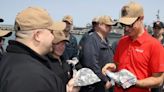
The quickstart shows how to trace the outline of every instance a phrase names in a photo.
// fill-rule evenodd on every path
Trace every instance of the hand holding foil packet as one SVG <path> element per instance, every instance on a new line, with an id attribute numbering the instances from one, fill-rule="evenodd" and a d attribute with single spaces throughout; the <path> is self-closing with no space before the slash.
<path id="1" fill-rule="evenodd" d="M 79 70 L 78 70 L 75 75 L 74 78 L 74 86 L 84 86 L 93 84 L 97 82 L 102 81 L 100 79 L 91 69 L 87 68 L 83 68 Z"/>
<path id="2" fill-rule="evenodd" d="M 73 70 L 72 68 L 73 72 L 73 77 L 74 83 L 73 81 L 74 86 L 84 86 L 93 84 L 100 81 L 99 77 L 90 69 L 89 68 L 85 68 L 79 69 L 77 72 L 77 68 L 76 70 L 75 65 L 80 61 L 75 57 L 73 58 L 71 59 L 73 60 L 67 60 L 68 65 L 69 64 L 72 64 L 73 66 Z"/>
<path id="3" fill-rule="evenodd" d="M 73 57 L 72 60 L 69 60 L 65 61 L 69 64 L 72 64 L 74 66 L 80 61 L 76 58 L 78 57 Z"/>
<path id="4" fill-rule="evenodd" d="M 113 72 L 108 71 L 106 72 L 107 76 L 111 78 L 113 80 L 119 85 L 123 87 L 125 89 L 131 87 L 131 86 L 136 84 L 137 79 L 135 75 L 132 74 L 132 73 L 125 69 L 123 69 L 118 72 L 113 73 Z"/>

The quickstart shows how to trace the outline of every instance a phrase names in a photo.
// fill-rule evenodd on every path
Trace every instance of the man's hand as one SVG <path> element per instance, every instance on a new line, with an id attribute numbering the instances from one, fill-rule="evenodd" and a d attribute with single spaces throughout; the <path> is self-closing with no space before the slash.
<path id="1" fill-rule="evenodd" d="M 106 75 L 106 71 L 115 71 L 116 69 L 116 65 L 113 63 L 109 63 L 105 65 L 102 69 L 102 73 L 105 75 Z"/>
<path id="2" fill-rule="evenodd" d="M 71 78 L 66 86 L 66 88 L 67 92 L 79 92 L 80 88 L 81 87 L 75 86 L 74 85 L 74 79 L 72 77 L 72 80 Z"/>
<path id="3" fill-rule="evenodd" d="M 105 89 L 107 90 L 112 87 L 112 86 L 111 82 L 107 81 L 105 85 Z"/>

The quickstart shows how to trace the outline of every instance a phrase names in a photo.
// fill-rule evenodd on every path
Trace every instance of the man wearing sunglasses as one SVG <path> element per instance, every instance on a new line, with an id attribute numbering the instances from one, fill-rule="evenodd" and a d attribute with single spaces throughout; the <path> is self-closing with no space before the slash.
<path id="1" fill-rule="evenodd" d="M 130 33 L 126 36 L 122 37 L 118 44 L 118 48 L 117 46 L 116 51 L 114 58 L 115 64 L 110 63 L 105 65 L 102 70 L 102 72 L 106 72 L 106 70 L 108 70 L 113 71 L 111 70 L 119 71 L 123 69 L 126 69 L 136 76 L 137 80 L 135 83 L 135 85 L 130 87 L 126 89 L 124 89 L 120 86 L 116 85 L 115 88 L 115 92 L 151 92 L 151 88 L 157 87 L 163 84 L 164 76 L 164 51 L 163 47 L 160 43 L 160 42 L 155 39 L 150 35 L 149 35 L 147 31 L 144 27 L 143 18 L 144 20 L 144 14 L 143 7 L 139 4 L 135 2 L 131 2 L 122 7 L 121 13 L 121 17 L 119 20 L 120 23 L 124 25 L 125 30 L 129 32 Z"/>

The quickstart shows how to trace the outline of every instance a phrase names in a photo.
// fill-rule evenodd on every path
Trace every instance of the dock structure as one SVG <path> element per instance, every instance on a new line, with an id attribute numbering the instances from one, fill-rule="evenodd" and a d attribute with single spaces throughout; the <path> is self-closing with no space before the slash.
<path id="1" fill-rule="evenodd" d="M 9 30 L 13 31 L 14 30 L 14 26 L 12 25 L 0 24 L 0 29 L 3 30 Z"/>
<path id="2" fill-rule="evenodd" d="M 73 29 L 71 31 L 72 34 L 78 35 L 82 35 L 87 32 L 92 28 L 91 26 L 88 26 L 84 27 L 73 27 Z M 0 29 L 3 30 L 9 30 L 14 31 L 14 25 L 2 24 L 0 24 Z M 115 28 L 114 26 L 111 32 L 112 33 L 118 34 L 122 34 L 123 33 L 122 28 L 121 28 L 117 26 Z"/>

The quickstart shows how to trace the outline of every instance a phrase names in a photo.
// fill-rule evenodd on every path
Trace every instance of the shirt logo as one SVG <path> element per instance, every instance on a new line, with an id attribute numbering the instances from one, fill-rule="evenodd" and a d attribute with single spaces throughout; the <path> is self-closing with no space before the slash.
<path id="1" fill-rule="evenodd" d="M 138 52 L 143 53 L 145 51 L 141 49 L 136 49 L 138 48 L 135 49 L 137 53 Z"/>

